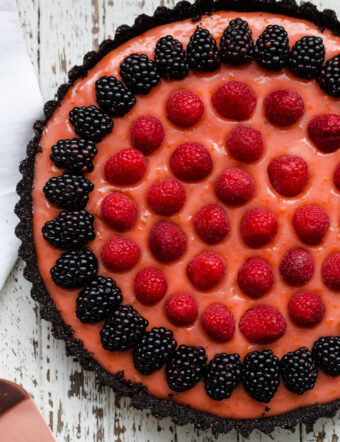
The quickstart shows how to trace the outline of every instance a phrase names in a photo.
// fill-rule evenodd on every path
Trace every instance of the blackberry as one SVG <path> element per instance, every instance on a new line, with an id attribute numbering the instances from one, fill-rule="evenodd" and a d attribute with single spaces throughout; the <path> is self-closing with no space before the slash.
<path id="1" fill-rule="evenodd" d="M 280 364 L 282 378 L 285 385 L 289 390 L 300 395 L 313 388 L 316 381 L 318 371 L 310 351 L 305 346 L 293 352 L 290 352 L 282 357 Z"/>
<path id="2" fill-rule="evenodd" d="M 94 185 L 87 179 L 81 176 L 68 173 L 65 173 L 57 177 L 52 177 L 48 180 L 43 189 L 45 195 L 48 201 L 58 207 L 68 209 L 83 209 L 86 205 L 89 198 L 88 194 L 93 191 Z"/>
<path id="3" fill-rule="evenodd" d="M 158 370 L 165 364 L 176 349 L 177 343 L 173 336 L 173 332 L 162 327 L 158 328 L 154 328 L 150 331 L 143 334 L 141 337 L 134 350 L 134 364 L 136 369 L 141 373 L 145 375 L 148 375 L 157 370 Z"/>
<path id="4" fill-rule="evenodd" d="M 220 57 L 216 42 L 215 40 L 208 30 L 197 26 L 197 27 L 193 35 L 191 36 L 190 41 L 187 47 L 187 54 L 189 65 L 193 70 L 208 72 L 216 70 L 220 65 Z"/>
<path id="5" fill-rule="evenodd" d="M 133 347 L 137 342 L 139 338 L 145 331 L 148 325 L 148 321 L 141 316 L 131 305 L 120 305 L 117 309 L 113 311 L 107 319 L 100 333 L 102 345 L 103 345 L 104 349 L 111 351 L 125 351 Z"/>
<path id="6" fill-rule="evenodd" d="M 123 298 L 120 288 L 117 286 L 115 281 L 109 277 L 98 276 L 79 292 L 76 302 L 76 314 L 80 321 L 84 323 L 94 322 L 103 320 L 109 315 L 111 311 L 118 307 L 121 303 Z"/>
<path id="7" fill-rule="evenodd" d="M 255 351 L 247 354 L 242 365 L 242 378 L 244 386 L 246 390 L 252 398 L 260 402 L 268 403 L 271 400 L 278 388 L 280 380 L 280 368 L 279 359 L 275 356 L 273 354 L 271 350 L 265 350 L 261 352 Z"/>
<path id="8" fill-rule="evenodd" d="M 292 73 L 299 77 L 309 79 L 316 77 L 323 64 L 325 56 L 325 51 L 322 38 L 313 36 L 304 36 L 295 43 L 289 55 L 288 62 L 288 66 Z"/>
<path id="9" fill-rule="evenodd" d="M 289 43 L 288 34 L 282 26 L 274 25 L 268 25 L 257 41 L 254 50 L 254 57 L 259 65 L 268 70 L 278 71 L 284 68 L 289 54 Z"/>
<path id="10" fill-rule="evenodd" d="M 313 345 L 312 354 L 315 361 L 317 365 L 329 375 L 335 377 L 340 375 L 340 337 L 337 336 L 320 337 Z"/>
<path id="11" fill-rule="evenodd" d="M 168 36 L 163 37 L 157 42 L 155 50 L 155 62 L 158 70 L 161 76 L 166 79 L 182 79 L 188 75 L 189 71 L 189 66 L 187 60 L 185 51 L 182 44 L 179 40 L 175 39 L 170 35 L 166 35 Z"/>
<path id="12" fill-rule="evenodd" d="M 206 369 L 207 356 L 203 347 L 199 346 L 199 347 L 180 345 L 171 358 L 166 367 L 166 373 L 168 385 L 173 391 L 182 392 L 191 388 L 199 382 Z"/>
<path id="13" fill-rule="evenodd" d="M 239 382 L 241 378 L 241 367 L 240 356 L 237 354 L 231 354 L 221 353 L 215 355 L 213 359 L 209 363 L 205 377 L 205 385 L 208 396 L 215 400 L 222 400 L 230 397 L 233 390 Z"/>
<path id="14" fill-rule="evenodd" d="M 248 25 L 248 23 L 240 18 L 232 19 L 225 30 L 221 38 L 220 45 L 220 52 L 221 60 L 226 63 L 229 63 L 236 66 L 248 63 L 251 61 L 253 55 L 254 45 L 252 38 L 252 32 Z"/>
<path id="15" fill-rule="evenodd" d="M 98 264 L 96 257 L 90 248 L 84 248 L 84 249 L 68 251 L 62 254 L 50 271 L 52 278 L 56 285 L 67 289 L 79 288 L 87 284 L 96 276 Z"/>
<path id="16" fill-rule="evenodd" d="M 112 76 L 103 76 L 98 79 L 95 84 L 96 94 L 96 99 L 99 106 L 113 117 L 122 117 L 129 112 L 136 102 L 135 98 L 131 91 L 122 83 Z"/>
<path id="17" fill-rule="evenodd" d="M 111 133 L 113 126 L 113 122 L 108 114 L 97 107 L 93 105 L 87 107 L 85 106 L 80 107 L 76 107 L 71 110 L 69 114 L 70 121 L 74 128 L 76 133 L 81 137 L 91 140 L 95 142 L 100 142 L 107 134 Z"/>
<path id="18" fill-rule="evenodd" d="M 133 93 L 147 95 L 153 87 L 157 86 L 160 80 L 160 76 L 155 65 L 154 61 L 149 59 L 147 55 L 134 53 L 125 58 L 120 67 L 120 74 L 125 83 Z"/>
<path id="19" fill-rule="evenodd" d="M 73 249 L 80 248 L 95 238 L 95 233 L 93 227 L 94 216 L 85 210 L 81 210 L 77 211 L 61 211 L 58 216 L 52 220 L 46 222 L 42 229 L 43 236 L 49 243 L 58 248 L 65 249 Z"/>
<path id="20" fill-rule="evenodd" d="M 66 169 L 74 173 L 84 173 L 91 172 L 94 168 L 92 161 L 97 153 L 97 150 L 94 142 L 90 140 L 76 138 L 72 139 L 59 140 L 52 148 L 52 153 L 50 157 L 57 167 Z"/>
<path id="21" fill-rule="evenodd" d="M 340 54 L 325 62 L 327 63 L 322 67 L 318 76 L 318 81 L 321 88 L 329 95 L 336 98 L 340 96 Z"/>

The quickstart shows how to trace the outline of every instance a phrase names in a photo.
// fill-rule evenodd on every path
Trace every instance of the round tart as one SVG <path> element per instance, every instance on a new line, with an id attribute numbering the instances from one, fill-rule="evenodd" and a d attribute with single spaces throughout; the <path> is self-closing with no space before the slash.
<path id="1" fill-rule="evenodd" d="M 59 88 L 57 100 L 45 104 L 46 119 L 35 124 L 36 137 L 28 145 L 27 158 L 20 167 L 24 177 L 17 187 L 21 199 L 15 211 L 21 219 L 16 232 L 23 242 L 19 254 L 28 263 L 24 274 L 33 284 L 32 296 L 41 303 L 43 317 L 52 322 L 54 336 L 65 339 L 68 353 L 77 356 L 85 368 L 96 372 L 99 382 L 111 386 L 117 393 L 129 396 L 137 408 L 150 408 L 156 417 L 170 416 L 178 424 L 190 422 L 199 428 L 212 427 L 215 432 L 226 432 L 234 428 L 246 436 L 255 427 L 269 434 L 277 425 L 288 429 L 300 422 L 312 424 L 319 417 L 332 415 L 337 410 L 340 396 L 340 326 L 337 315 L 340 304 L 339 178 L 340 118 L 339 24 L 331 11 L 320 13 L 311 5 L 297 6 L 291 2 L 271 3 L 254 0 L 248 10 L 272 12 L 229 12 L 229 7 L 237 11 L 237 2 L 201 2 L 191 5 L 182 1 L 173 10 L 158 8 L 153 17 L 141 16 L 132 28 L 121 26 L 114 40 L 105 41 L 97 52 L 87 53 L 82 67 L 76 67 L 69 73 L 69 83 Z"/>

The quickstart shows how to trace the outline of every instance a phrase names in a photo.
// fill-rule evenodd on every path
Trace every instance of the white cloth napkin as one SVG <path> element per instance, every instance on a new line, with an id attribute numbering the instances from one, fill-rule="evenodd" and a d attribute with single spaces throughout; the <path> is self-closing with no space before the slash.
<path id="1" fill-rule="evenodd" d="M 21 29 L 15 0 L 0 0 L 0 291 L 17 258 L 19 242 L 15 235 L 14 230 L 19 220 L 14 213 L 14 207 L 17 200 L 16 185 L 20 178 L 18 168 L 20 160 L 24 159 L 26 146 L 29 140 L 33 136 L 32 125 L 42 114 L 42 100 L 37 80 L 27 52 Z"/>

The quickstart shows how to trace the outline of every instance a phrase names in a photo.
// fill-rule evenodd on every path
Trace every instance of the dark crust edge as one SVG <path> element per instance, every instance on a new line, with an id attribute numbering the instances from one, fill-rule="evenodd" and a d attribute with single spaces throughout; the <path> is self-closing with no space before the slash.
<path id="1" fill-rule="evenodd" d="M 88 52 L 83 59 L 83 65 L 73 67 L 68 74 L 69 82 L 59 86 L 55 100 L 47 101 L 44 107 L 44 120 L 35 121 L 33 128 L 35 136 L 28 144 L 25 159 L 20 163 L 21 180 L 16 187 L 20 199 L 15 208 L 15 212 L 20 220 L 16 228 L 16 235 L 21 241 L 19 255 L 25 262 L 24 277 L 33 284 L 30 296 L 40 304 L 41 317 L 52 323 L 52 333 L 54 337 L 65 341 L 67 355 L 77 358 L 84 369 L 95 372 L 97 383 L 108 386 L 120 395 L 130 397 L 133 406 L 138 409 L 149 409 L 158 420 L 169 416 L 175 424 L 182 425 L 190 423 L 200 430 L 212 429 L 214 434 L 226 433 L 233 429 L 247 437 L 254 429 L 258 429 L 264 433 L 269 434 L 277 427 L 290 430 L 300 422 L 310 427 L 321 417 L 333 417 L 340 407 L 340 399 L 324 404 L 315 404 L 294 410 L 281 415 L 256 419 L 240 420 L 219 417 L 215 415 L 202 412 L 181 404 L 158 398 L 148 393 L 146 388 L 141 384 L 133 384 L 129 381 L 124 380 L 122 371 L 114 375 L 103 369 L 100 365 L 84 347 L 82 341 L 73 338 L 71 328 L 65 324 L 46 288 L 38 269 L 33 239 L 32 192 L 35 156 L 40 150 L 39 144 L 45 125 L 61 102 L 67 91 L 79 77 L 85 77 L 90 69 L 109 52 L 129 40 L 156 26 L 190 18 L 199 22 L 201 15 L 220 10 L 233 10 L 241 12 L 260 11 L 283 14 L 311 21 L 323 31 L 326 27 L 335 35 L 340 36 L 340 24 L 334 11 L 328 9 L 321 12 L 312 3 L 304 3 L 299 7 L 294 0 L 249 0 L 243 4 L 238 0 L 198 0 L 192 5 L 186 1 L 180 1 L 173 9 L 158 7 L 153 16 L 141 15 L 136 19 L 133 26 L 122 25 L 117 29 L 114 39 L 103 41 L 97 51 Z"/>

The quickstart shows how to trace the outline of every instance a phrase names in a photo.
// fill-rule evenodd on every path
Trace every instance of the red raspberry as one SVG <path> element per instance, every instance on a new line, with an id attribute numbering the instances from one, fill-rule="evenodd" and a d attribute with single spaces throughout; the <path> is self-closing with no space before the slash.
<path id="1" fill-rule="evenodd" d="M 204 104 L 200 97 L 191 91 L 189 90 L 183 89 L 174 92 L 171 94 L 167 102 L 166 108 L 167 112 L 167 116 L 170 121 L 176 125 L 183 127 L 188 127 L 193 125 L 200 120 L 204 111 Z"/>
<path id="2" fill-rule="evenodd" d="M 324 114 L 318 116 L 311 120 L 308 126 L 308 134 L 313 143 L 315 144 L 318 149 L 325 153 L 330 153 L 336 151 L 340 146 L 340 115 L 334 114 Z"/>
<path id="3" fill-rule="evenodd" d="M 281 313 L 275 308 L 268 306 L 260 305 L 262 306 L 257 306 L 250 309 L 245 312 L 240 321 L 239 326 L 240 330 L 247 339 L 252 342 L 265 344 L 276 340 L 284 335 L 287 325 L 285 320 Z"/>
<path id="4" fill-rule="evenodd" d="M 197 181 L 206 178 L 210 173 L 213 167 L 213 164 L 211 156 L 206 147 L 199 143 L 195 142 L 189 142 L 183 144 L 176 148 L 176 149 L 171 156 L 170 161 L 170 168 L 176 177 L 184 181 Z"/>
<path id="5" fill-rule="evenodd" d="M 168 216 L 172 215 L 180 210 L 184 205 L 186 199 L 186 195 L 185 190 L 182 184 L 175 180 L 167 179 L 154 183 L 149 189 L 147 195 L 147 200 L 150 207 L 153 211 L 161 215 Z"/>
<path id="6" fill-rule="evenodd" d="M 278 229 L 278 223 L 275 215 L 270 209 L 264 208 L 254 208 L 245 213 L 241 221 L 241 234 L 245 243 L 250 247 L 261 247 L 272 241 L 276 234 Z"/>
<path id="7" fill-rule="evenodd" d="M 203 207 L 199 209 L 194 218 L 194 223 L 196 232 L 200 236 L 202 240 L 209 244 L 214 244 L 222 240 L 229 232 L 230 227 L 228 218 L 223 208 L 217 205 L 209 205 Z"/>
<path id="8" fill-rule="evenodd" d="M 107 195 L 102 202 L 101 207 L 101 212 L 102 216 L 106 223 L 110 225 L 114 229 L 120 232 L 128 230 L 134 226 L 137 220 L 137 207 L 134 201 L 130 198 L 123 194 L 119 192 L 114 192 Z"/>
<path id="9" fill-rule="evenodd" d="M 238 284 L 243 293 L 251 297 L 256 298 L 261 296 L 268 292 L 271 288 L 273 284 L 273 274 L 271 266 L 269 265 L 267 261 L 259 257 L 255 257 L 249 259 L 245 262 L 241 268 L 238 273 Z"/>
<path id="10" fill-rule="evenodd" d="M 329 227 L 330 221 L 329 217 L 325 210 L 320 207 L 313 205 L 306 205 L 296 210 L 293 219 L 293 224 L 296 232 L 301 241 L 307 244 L 316 245 L 321 243 Z"/>
<path id="11" fill-rule="evenodd" d="M 106 179 L 113 184 L 120 185 L 128 185 L 133 184 L 141 180 L 145 174 L 146 166 L 145 158 L 141 152 L 133 148 L 127 148 L 116 153 L 107 160 L 104 170 Z"/>
<path id="12" fill-rule="evenodd" d="M 255 186 L 254 182 L 252 178 L 246 171 L 236 168 L 230 168 L 223 172 L 217 179 L 215 183 L 215 192 L 218 198 L 226 204 L 233 206 L 236 206 L 244 204 L 250 200 L 253 196 L 255 192 Z"/>
<path id="13" fill-rule="evenodd" d="M 335 252 L 328 257 L 325 261 L 322 267 L 322 274 L 323 282 L 331 289 L 336 291 L 340 291 L 340 252 Z"/>
<path id="14" fill-rule="evenodd" d="M 133 147 L 141 151 L 145 155 L 149 154 L 153 152 L 160 147 L 165 135 L 164 129 L 160 121 L 156 118 L 152 116 L 140 116 L 133 122 L 130 131 L 131 143 Z"/>
<path id="15" fill-rule="evenodd" d="M 220 283 L 220 281 L 224 278 L 226 271 L 225 264 L 222 258 L 217 254 L 213 252 L 205 251 L 207 252 L 203 252 L 197 256 L 188 264 L 187 269 L 187 274 L 190 280 L 195 287 L 200 290 L 207 290 L 211 289 Z"/>
<path id="16" fill-rule="evenodd" d="M 134 266 L 138 262 L 140 255 L 140 249 L 138 245 L 130 239 L 119 237 L 114 237 L 105 243 L 102 249 L 101 258 L 103 262 L 110 270 L 117 271 L 121 271 L 128 270 Z"/>
<path id="17" fill-rule="evenodd" d="M 270 164 L 268 168 L 268 174 L 272 185 L 277 192 L 282 195 L 288 197 L 296 196 L 303 191 L 307 184 L 308 178 L 308 165 L 300 156 L 282 156 L 274 159 Z"/>
<path id="18" fill-rule="evenodd" d="M 250 126 L 241 124 L 234 128 L 231 132 L 227 138 L 226 142 L 226 146 L 231 156 L 239 161 L 249 163 L 256 161 L 262 156 L 264 147 L 262 135 L 260 131 Z"/>
<path id="19" fill-rule="evenodd" d="M 238 120 L 244 120 L 250 118 L 255 109 L 257 100 L 255 95 L 250 86 L 245 83 L 237 81 L 231 81 L 223 84 L 220 88 L 216 90 L 212 97 L 212 103 L 219 114 L 226 118 Z"/>
<path id="20" fill-rule="evenodd" d="M 206 308 L 201 317 L 201 322 L 204 329 L 207 334 L 213 339 L 217 341 L 224 342 L 229 340 L 233 337 L 235 330 L 235 321 L 233 316 L 227 307 L 221 304 L 213 304 Z"/>
<path id="21" fill-rule="evenodd" d="M 300 94 L 295 91 L 287 89 L 280 89 L 272 92 L 264 99 L 264 109 L 266 117 L 272 124 L 283 127 L 289 126 L 297 122 L 303 115 L 305 111 L 304 101 Z"/>
<path id="22" fill-rule="evenodd" d="M 186 250 L 187 244 L 186 238 L 182 230 L 176 225 L 167 221 L 161 221 L 154 225 L 149 234 L 149 245 L 152 253 L 157 259 L 163 262 L 170 262 L 179 259 L 183 255 Z"/>
<path id="23" fill-rule="evenodd" d="M 302 291 L 292 296 L 289 302 L 288 307 L 289 314 L 292 321 L 301 326 L 312 327 L 320 323 L 323 319 L 325 312 L 325 308 L 323 302 L 321 298 L 318 294 L 308 291 Z"/>
<path id="24" fill-rule="evenodd" d="M 194 297 L 188 294 L 184 293 L 176 293 L 169 297 L 166 304 L 166 314 L 168 318 L 173 324 L 178 325 L 188 325 L 193 323 L 197 319 L 198 311 L 198 305 Z"/>
<path id="25" fill-rule="evenodd" d="M 340 190 L 340 163 L 339 163 L 336 168 L 334 174 L 333 178 L 334 182 L 335 185 L 338 190 Z"/>
<path id="26" fill-rule="evenodd" d="M 168 287 L 166 279 L 163 273 L 159 270 L 155 268 L 145 268 L 137 273 L 135 278 L 134 287 L 135 295 L 139 302 L 145 305 L 151 305 L 156 303 L 162 299 L 165 295 Z"/>
<path id="27" fill-rule="evenodd" d="M 314 261 L 311 253 L 306 250 L 299 248 L 292 248 L 284 255 L 281 261 L 280 266 L 280 273 L 283 279 L 289 284 L 293 286 L 301 286 L 307 283 L 312 277 L 314 273 L 315 267 Z"/>

